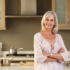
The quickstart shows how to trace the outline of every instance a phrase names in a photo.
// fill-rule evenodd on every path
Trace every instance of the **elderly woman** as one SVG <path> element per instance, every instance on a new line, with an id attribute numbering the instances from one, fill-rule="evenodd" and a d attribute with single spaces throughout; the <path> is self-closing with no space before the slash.
<path id="1" fill-rule="evenodd" d="M 35 62 L 34 66 L 34 70 L 63 70 L 63 68 L 62 63 L 66 61 L 68 57 L 68 53 L 62 38 L 60 34 L 57 34 L 58 28 L 58 21 L 56 13 L 52 11 L 49 11 L 45 13 L 41 21 L 42 30 L 34 35 L 34 51 L 35 59 L 34 57 Z"/>

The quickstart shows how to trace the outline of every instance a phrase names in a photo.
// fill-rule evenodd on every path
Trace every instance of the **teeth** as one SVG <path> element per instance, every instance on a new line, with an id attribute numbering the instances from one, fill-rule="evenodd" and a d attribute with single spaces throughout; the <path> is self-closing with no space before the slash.
<path id="1" fill-rule="evenodd" d="M 52 26 L 50 25 L 49 25 L 47 26 Z"/>
<path id="2" fill-rule="evenodd" d="M 45 24 L 48 26 L 53 26 L 51 25 Z"/>

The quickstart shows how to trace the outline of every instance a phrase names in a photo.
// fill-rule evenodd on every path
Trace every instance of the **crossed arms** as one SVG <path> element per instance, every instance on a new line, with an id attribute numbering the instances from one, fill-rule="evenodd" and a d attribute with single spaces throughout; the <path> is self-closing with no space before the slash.
<path id="1" fill-rule="evenodd" d="M 59 53 L 52 53 L 53 54 L 51 59 L 50 57 L 50 53 L 47 53 L 42 51 L 42 54 L 45 56 L 47 56 L 47 58 L 44 62 L 54 61 L 63 60 L 64 60 L 61 54 L 60 53 L 64 53 L 65 52 L 64 48 L 59 48 L 61 49 L 57 52 Z"/>

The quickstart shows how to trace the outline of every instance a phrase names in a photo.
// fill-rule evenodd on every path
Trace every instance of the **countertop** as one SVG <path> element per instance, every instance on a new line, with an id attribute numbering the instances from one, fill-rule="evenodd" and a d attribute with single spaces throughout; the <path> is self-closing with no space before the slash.
<path id="1" fill-rule="evenodd" d="M 66 66 L 65 65 L 64 70 L 70 70 L 70 66 Z"/>
<path id="2" fill-rule="evenodd" d="M 24 66 L 16 65 L 12 65 L 10 66 L 0 66 L 0 70 L 34 70 L 34 66 Z M 34 58 L 29 58 L 17 57 L 6 57 L 6 54 L 8 54 L 8 52 L 3 52 L 3 55 L 5 56 L 1 57 L 0 56 L 0 60 L 1 58 L 5 58 L 15 60 L 19 60 L 19 59 L 22 60 L 34 60 Z M 64 70 L 70 70 L 70 66 L 64 66 Z M 70 61 L 70 57 L 69 57 L 67 61 Z M 26 51 L 27 52 L 22 52 L 25 53 L 30 53 Z M 34 52 L 32 51 L 31 51 L 30 54 Z M 20 53 L 22 53 L 21 51 Z M 22 59 L 20 59 L 20 58 L 21 58 Z"/>
<path id="3" fill-rule="evenodd" d="M 34 70 L 34 66 L 22 66 L 15 65 L 11 66 L 0 66 L 0 70 Z"/>
<path id="4" fill-rule="evenodd" d="M 24 66 L 15 65 L 11 66 L 0 66 L 0 70 L 34 70 L 34 66 Z M 70 70 L 70 66 L 68 67 L 64 67 L 64 70 Z"/>

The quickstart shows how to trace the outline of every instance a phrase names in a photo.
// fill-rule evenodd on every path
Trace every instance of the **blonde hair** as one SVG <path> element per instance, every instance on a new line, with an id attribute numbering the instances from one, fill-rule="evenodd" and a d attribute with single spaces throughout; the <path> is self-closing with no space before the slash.
<path id="1" fill-rule="evenodd" d="M 47 11 L 49 12 L 46 12 L 42 18 L 41 22 L 41 26 L 42 30 L 41 30 L 42 32 L 45 28 L 44 23 L 46 18 L 51 15 L 54 15 L 55 21 L 55 27 L 52 28 L 52 33 L 57 33 L 58 29 L 58 21 L 56 13 L 52 11 Z"/>

